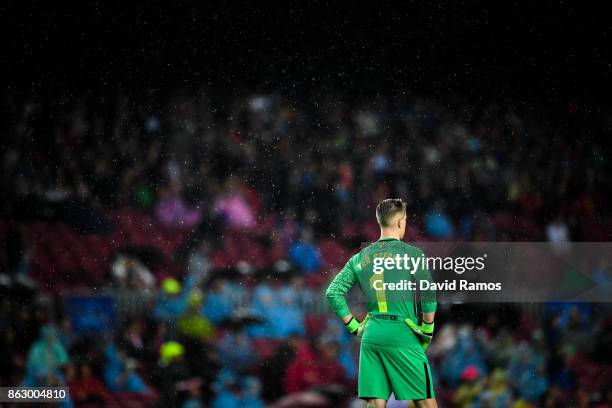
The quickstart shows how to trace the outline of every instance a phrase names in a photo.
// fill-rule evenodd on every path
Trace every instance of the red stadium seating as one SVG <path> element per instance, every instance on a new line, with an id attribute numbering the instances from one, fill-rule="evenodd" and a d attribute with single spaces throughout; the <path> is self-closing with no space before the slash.
<path id="1" fill-rule="evenodd" d="M 169 258 L 180 244 L 184 242 L 188 233 L 184 231 L 169 231 L 160 226 L 147 214 L 136 210 L 127 209 L 110 212 L 109 216 L 115 225 L 115 233 L 99 235 L 84 235 L 75 231 L 65 224 L 56 222 L 35 222 L 27 224 L 25 230 L 26 239 L 33 244 L 32 276 L 44 284 L 52 287 L 71 286 L 91 286 L 103 283 L 108 271 L 112 255 L 119 249 L 126 246 L 144 246 L 158 248 L 165 257 Z M 163 269 L 176 273 L 171 267 Z M 4 231 L 0 228 L 0 234 Z"/>

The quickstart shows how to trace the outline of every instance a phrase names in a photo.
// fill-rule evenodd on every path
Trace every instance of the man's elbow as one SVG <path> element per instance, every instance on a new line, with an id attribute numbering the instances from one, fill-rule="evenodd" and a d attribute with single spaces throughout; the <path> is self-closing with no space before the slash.
<path id="1" fill-rule="evenodd" d="M 326 298 L 329 304 L 331 304 L 333 303 L 333 299 L 337 297 L 337 295 L 330 285 L 326 291 L 325 296 L 326 294 Z"/>

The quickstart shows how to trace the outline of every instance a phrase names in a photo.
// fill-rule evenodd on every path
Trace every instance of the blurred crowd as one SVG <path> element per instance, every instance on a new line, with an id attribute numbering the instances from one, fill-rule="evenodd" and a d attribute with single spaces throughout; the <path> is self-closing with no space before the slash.
<path id="1" fill-rule="evenodd" d="M 262 214 L 271 212 L 294 217 L 301 226 L 312 226 L 317 235 L 338 232 L 348 220 L 371 219 L 373 205 L 382 197 L 399 196 L 408 201 L 411 214 L 429 236 L 441 238 L 478 238 L 504 240 L 491 224 L 494 214 L 504 211 L 534 219 L 542 241 L 548 235 L 582 240 L 581 219 L 609 213 L 605 198 L 611 188 L 607 178 L 611 167 L 605 152 L 605 136 L 612 126 L 612 111 L 583 102 L 551 107 L 541 101 L 468 100 L 456 96 L 443 98 L 423 97 L 399 91 L 393 95 L 368 98 L 321 92 L 298 98 L 269 94 L 235 97 L 212 95 L 204 90 L 161 91 L 152 90 L 136 94 L 72 93 L 66 91 L 50 96 L 7 95 L 3 122 L 8 124 L 2 156 L 1 186 L 5 213 L 24 218 L 41 213 L 40 206 L 67 218 L 87 216 L 83 209 L 61 214 L 56 204 L 85 205 L 89 210 L 133 206 L 153 211 L 162 224 L 189 227 L 209 221 L 213 213 L 222 214 L 230 226 L 252 229 Z"/>
<path id="2" fill-rule="evenodd" d="M 337 269 L 327 267 L 320 244 L 323 238 L 337 238 L 349 252 L 355 252 L 364 238 L 346 239 L 347 226 L 371 223 L 375 206 L 382 198 L 398 196 L 407 200 L 411 221 L 410 239 L 502 240 L 525 239 L 561 242 L 587 239 L 589 221 L 609 218 L 609 164 L 602 136 L 612 125 L 612 113 L 571 102 L 561 113 L 535 102 L 481 101 L 474 103 L 459 97 L 439 99 L 403 93 L 366 99 L 322 92 L 294 99 L 272 93 L 229 98 L 202 90 L 150 91 L 134 94 L 58 93 L 52 97 L 7 95 L 3 122 L 8 124 L 2 155 L 1 189 L 2 223 L 5 227 L 1 280 L 0 345 L 10 358 L 2 359 L 0 385 L 69 385 L 72 406 L 250 407 L 351 406 L 356 383 L 358 344 L 325 307 L 321 288 Z M 505 306 L 444 305 L 439 314 L 439 328 L 430 352 L 438 397 L 445 407 L 612 407 L 610 351 L 612 325 L 610 308 L 590 303 Z M 128 207 L 149 215 L 157 226 L 186 233 L 186 244 L 177 249 L 169 261 L 179 273 L 160 273 L 151 259 L 131 250 L 117 253 L 108 264 L 108 279 L 84 294 L 110 297 L 115 315 L 70 312 L 61 296 L 49 295 L 28 273 L 33 250 L 20 227 L 39 221 L 68 224 L 81 234 L 104 235 L 114 228 L 106 213 Z M 283 250 L 267 264 L 241 262 L 220 268 L 212 255 L 225 237 L 254 235 L 273 216 L 268 239 Z M 522 221 L 513 228 L 501 228 L 500 215 Z"/>
<path id="3" fill-rule="evenodd" d="M 72 325 L 73 316 L 52 308 L 36 299 L 16 301 L 3 297 L 0 319 L 3 328 L 1 344 L 7 357 L 2 363 L 2 385 L 62 385 L 70 387 L 71 402 L 64 406 L 94 406 L 261 407 L 315 407 L 358 406 L 355 397 L 359 345 L 338 320 L 329 315 L 318 315 L 315 323 L 299 304 L 308 291 L 283 279 L 263 280 L 246 293 L 239 279 L 216 279 L 209 296 L 187 282 L 185 286 L 172 278 L 166 278 L 150 312 L 126 317 L 111 330 L 85 331 Z M 612 355 L 609 345 L 612 335 L 611 309 L 606 305 L 552 303 L 530 312 L 519 306 L 481 305 L 457 305 L 440 309 L 439 330 L 429 351 L 437 397 L 442 406 L 472 407 L 612 407 L 611 383 Z M 272 292 L 282 292 L 282 300 L 272 296 Z M 390 407 L 401 407 L 403 403 L 391 401 Z M 96 320 L 101 316 L 90 315 L 87 319 Z"/>

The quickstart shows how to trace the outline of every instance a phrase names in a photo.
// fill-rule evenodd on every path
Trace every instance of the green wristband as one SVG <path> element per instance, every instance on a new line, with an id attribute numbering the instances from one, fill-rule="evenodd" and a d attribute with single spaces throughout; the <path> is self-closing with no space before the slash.
<path id="1" fill-rule="evenodd" d="M 433 334 L 434 330 L 435 323 L 433 322 L 429 323 L 423 322 L 421 326 L 421 329 L 424 334 Z"/>
<path id="2" fill-rule="evenodd" d="M 345 324 L 345 325 L 350 333 L 356 333 L 359 327 L 360 323 L 353 317 L 349 322 Z"/>

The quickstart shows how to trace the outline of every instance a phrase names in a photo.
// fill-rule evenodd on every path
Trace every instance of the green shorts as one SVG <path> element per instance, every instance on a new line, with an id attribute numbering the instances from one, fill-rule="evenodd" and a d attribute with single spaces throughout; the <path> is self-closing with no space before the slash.
<path id="1" fill-rule="evenodd" d="M 364 399 L 375 398 L 388 400 L 392 392 L 397 400 L 418 400 L 434 398 L 434 392 L 430 367 L 424 351 L 415 349 L 385 346 L 361 342 L 358 384 L 358 397 Z"/>

